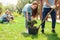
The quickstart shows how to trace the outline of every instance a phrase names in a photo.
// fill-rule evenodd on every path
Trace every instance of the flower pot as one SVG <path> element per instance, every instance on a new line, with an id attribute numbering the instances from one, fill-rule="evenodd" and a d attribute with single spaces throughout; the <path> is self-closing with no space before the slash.
<path id="1" fill-rule="evenodd" d="M 28 27 L 28 33 L 31 34 L 35 35 L 38 34 L 38 28 L 36 27 Z"/>

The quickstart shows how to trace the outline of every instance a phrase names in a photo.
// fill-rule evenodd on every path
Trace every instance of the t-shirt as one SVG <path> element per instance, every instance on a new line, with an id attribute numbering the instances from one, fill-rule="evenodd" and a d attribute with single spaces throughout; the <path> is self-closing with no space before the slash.
<path id="1" fill-rule="evenodd" d="M 52 7 L 55 3 L 55 1 L 54 0 L 48 0 L 48 1 Z M 43 7 L 44 8 L 51 8 L 46 4 L 46 0 L 44 0 Z"/>
<path id="2" fill-rule="evenodd" d="M 22 10 L 22 12 L 27 12 L 32 14 L 32 12 L 31 5 L 33 4 L 26 4 Z"/>

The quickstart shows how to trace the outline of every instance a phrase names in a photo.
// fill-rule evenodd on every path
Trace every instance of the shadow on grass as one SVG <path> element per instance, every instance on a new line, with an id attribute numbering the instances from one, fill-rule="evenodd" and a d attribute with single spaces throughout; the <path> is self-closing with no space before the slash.
<path id="1" fill-rule="evenodd" d="M 34 35 L 22 32 L 24 33 L 21 34 L 25 37 L 32 37 L 30 38 L 35 39 L 36 38 L 37 39 L 38 38 L 38 34 L 36 35 Z"/>
<path id="2" fill-rule="evenodd" d="M 31 36 L 27 33 L 23 32 L 22 34 L 24 37 L 28 37 Z"/>
<path id="3" fill-rule="evenodd" d="M 56 33 L 55 34 L 53 33 L 51 34 L 45 34 L 43 35 L 47 36 L 47 40 L 60 40 L 60 39 Z"/>
<path id="4" fill-rule="evenodd" d="M 36 35 L 31 35 L 32 40 L 33 39 L 37 39 L 38 38 L 38 34 Z"/>

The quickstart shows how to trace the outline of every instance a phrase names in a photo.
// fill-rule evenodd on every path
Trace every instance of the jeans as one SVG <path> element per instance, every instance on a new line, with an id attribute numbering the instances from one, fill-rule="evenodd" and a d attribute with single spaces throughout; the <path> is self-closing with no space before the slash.
<path id="1" fill-rule="evenodd" d="M 5 18 L 2 20 L 2 23 L 7 22 L 9 22 L 9 20 Z"/>
<path id="2" fill-rule="evenodd" d="M 52 28 L 55 28 L 56 20 L 56 11 L 54 10 L 50 13 L 52 20 Z M 44 8 L 43 10 L 42 17 L 42 22 L 46 16 L 51 9 L 52 8 Z M 45 28 L 45 20 L 42 24 L 42 28 Z"/>

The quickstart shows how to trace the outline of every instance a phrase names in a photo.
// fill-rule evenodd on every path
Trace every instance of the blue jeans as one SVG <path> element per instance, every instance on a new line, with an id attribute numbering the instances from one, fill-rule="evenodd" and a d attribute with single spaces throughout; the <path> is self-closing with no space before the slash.
<path id="1" fill-rule="evenodd" d="M 30 21 L 31 21 L 31 15 L 32 14 L 28 13 L 28 21 L 26 18 L 26 12 L 22 12 L 24 13 L 25 21 L 25 25 L 27 29 L 28 27 L 27 22 Z"/>
<path id="2" fill-rule="evenodd" d="M 2 23 L 6 22 L 10 22 L 9 21 L 7 18 L 3 18 Z"/>
<path id="3" fill-rule="evenodd" d="M 56 11 L 54 10 L 50 13 L 52 20 L 52 28 L 55 28 L 56 20 Z M 43 21 L 47 14 L 51 9 L 52 8 L 44 8 L 43 10 L 42 17 L 42 21 Z M 46 27 L 45 26 L 45 20 L 42 25 L 42 28 Z"/>

